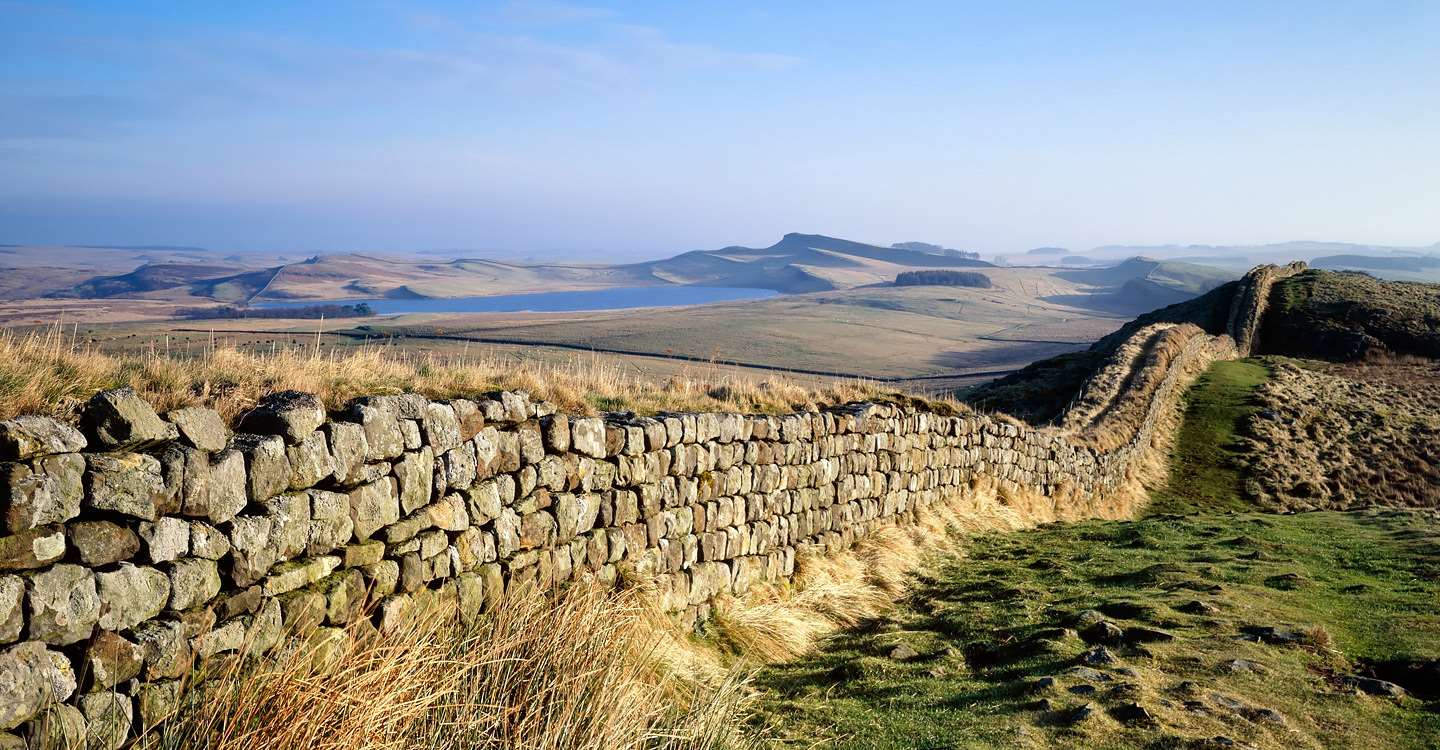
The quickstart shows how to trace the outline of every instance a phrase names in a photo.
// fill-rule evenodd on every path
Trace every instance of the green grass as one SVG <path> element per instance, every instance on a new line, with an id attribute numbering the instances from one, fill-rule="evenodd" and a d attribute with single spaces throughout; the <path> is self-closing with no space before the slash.
<path id="1" fill-rule="evenodd" d="M 1400 512 L 1373 514 L 1327 512 L 1297 515 L 1219 514 L 1156 517 L 1137 522 L 1089 522 L 973 538 L 966 551 L 930 566 L 912 596 L 884 620 L 839 635 L 820 651 L 795 663 L 765 669 L 757 681 L 766 696 L 761 719 L 794 747 L 921 748 L 1056 747 L 1097 748 L 1192 748 L 1219 734 L 1262 748 L 1427 748 L 1440 741 L 1440 713 L 1415 696 L 1396 699 L 1357 694 L 1339 681 L 1375 662 L 1440 657 L 1440 588 L 1435 563 L 1440 554 L 1434 516 Z M 1066 672 L 1089 646 L 1076 636 L 1074 614 L 1099 609 L 1119 626 L 1160 628 L 1176 636 L 1175 641 L 1112 646 L 1118 662 L 1093 667 L 1110 677 L 1103 681 Z M 1305 635 L 1297 645 L 1271 645 L 1240 639 L 1245 625 L 1287 626 Z M 1159 723 L 1148 727 L 1124 722 L 1123 707 L 1132 701 L 1144 707 Z M 1223 665 L 1237 657 L 1263 665 L 1264 674 L 1227 671 Z M 1063 717 L 1088 701 L 1096 714 L 1072 726 Z M 890 656 L 901 643 L 919 653 L 909 660 Z M 1056 685 L 1038 691 L 1033 685 L 1042 676 L 1056 676 Z M 1186 605 L 1198 600 L 1215 611 L 1191 614 Z M 1265 708 L 1279 713 L 1279 722 L 1265 719 Z"/>
<path id="2" fill-rule="evenodd" d="M 1241 473 L 1236 461 L 1239 455 L 1235 441 L 1238 431 L 1248 416 L 1256 410 L 1254 391 L 1270 377 L 1267 367 L 1260 360 L 1217 361 L 1201 377 L 1187 395 L 1184 421 L 1171 456 L 1169 480 L 1164 488 L 1152 494 L 1149 513 L 1246 510 L 1250 507 L 1241 494 Z"/>

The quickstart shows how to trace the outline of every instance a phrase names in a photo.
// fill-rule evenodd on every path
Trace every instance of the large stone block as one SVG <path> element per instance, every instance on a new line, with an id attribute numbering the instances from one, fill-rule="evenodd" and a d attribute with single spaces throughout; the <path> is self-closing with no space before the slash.
<path id="1" fill-rule="evenodd" d="M 315 431 L 300 439 L 296 444 L 287 446 L 286 453 L 291 473 L 289 484 L 290 489 L 308 489 L 335 474 L 335 462 L 331 455 L 325 433 L 321 431 Z"/>
<path id="2" fill-rule="evenodd" d="M 427 445 L 438 455 L 459 446 L 461 442 L 460 423 L 453 407 L 447 403 L 428 403 L 424 411 L 421 422 Z"/>
<path id="3" fill-rule="evenodd" d="M 189 671 L 191 663 L 191 651 L 183 624 L 173 620 L 149 620 L 135 627 L 131 634 L 144 653 L 145 677 L 149 679 L 179 678 Z"/>
<path id="4" fill-rule="evenodd" d="M 181 494 L 181 512 L 187 516 L 207 518 L 213 524 L 224 523 L 243 510 L 248 501 L 248 493 L 244 454 L 236 450 L 226 450 L 211 457 L 197 451 L 187 456 L 185 474 Z"/>
<path id="5" fill-rule="evenodd" d="M 98 625 L 105 630 L 125 630 L 158 615 L 170 599 L 171 589 L 170 577 L 160 570 L 123 563 L 116 570 L 96 572 L 96 579 L 100 604 Z"/>
<path id="6" fill-rule="evenodd" d="M 183 519 L 172 517 L 161 517 L 152 522 L 141 522 L 138 529 L 140 538 L 145 542 L 145 546 L 150 562 L 155 563 L 166 562 L 188 555 L 191 530 L 189 522 Z"/>
<path id="7" fill-rule="evenodd" d="M 349 415 L 361 425 L 366 442 L 368 461 L 386 460 L 398 457 L 405 449 L 404 437 L 400 425 L 400 417 L 395 409 L 381 403 L 372 403 L 367 400 L 352 405 Z"/>
<path id="8" fill-rule="evenodd" d="M 574 451 L 595 458 L 604 458 L 606 454 L 606 434 L 604 421 L 599 418 L 590 417 L 571 420 L 571 444 Z"/>
<path id="9" fill-rule="evenodd" d="M 86 750 L 118 750 L 128 739 L 133 721 L 133 708 L 129 696 L 117 693 L 97 693 L 81 697 L 80 709 L 86 720 Z"/>
<path id="10" fill-rule="evenodd" d="M 312 490 L 308 493 L 311 505 L 311 515 L 310 526 L 305 552 L 310 556 L 329 552 L 349 543 L 354 535 L 354 522 L 351 516 L 350 497 L 346 494 L 317 490 Z"/>
<path id="11" fill-rule="evenodd" d="M 29 748 L 79 749 L 85 747 L 86 735 L 86 723 L 79 709 L 71 705 L 57 704 L 48 707 L 39 713 L 29 726 L 26 736 Z"/>
<path id="12" fill-rule="evenodd" d="M 100 616 L 100 602 L 94 574 L 80 565 L 58 564 L 44 571 L 28 574 L 28 635 L 30 639 L 58 645 L 67 645 L 89 637 L 97 624 Z"/>
<path id="13" fill-rule="evenodd" d="M 240 421 L 240 428 L 257 434 L 281 436 L 287 444 L 296 445 L 325 423 L 325 407 L 317 396 L 299 391 L 289 390 L 271 394 L 261 399 L 254 408 L 245 414 Z"/>
<path id="14" fill-rule="evenodd" d="M 221 581 L 217 563 L 212 560 L 191 557 L 178 560 L 168 564 L 170 589 L 168 608 L 172 610 L 184 610 L 208 603 L 220 593 Z"/>
<path id="15" fill-rule="evenodd" d="M 394 464 L 394 473 L 399 496 L 400 511 L 407 514 L 429 503 L 433 487 L 433 465 L 434 457 L 430 448 L 427 446 L 418 451 L 406 453 L 401 459 Z"/>
<path id="16" fill-rule="evenodd" d="M 228 432 L 218 412 L 212 409 L 201 407 L 186 407 L 169 411 L 166 416 L 169 421 L 176 426 L 180 440 L 198 449 L 213 453 L 224 449 L 228 439 Z"/>
<path id="17" fill-rule="evenodd" d="M 357 488 L 349 493 L 351 518 L 353 523 L 353 531 L 357 540 L 365 541 L 382 528 L 399 520 L 400 506 L 394 478 L 386 477 L 378 481 Z"/>
<path id="18" fill-rule="evenodd" d="M 164 485 L 158 460 L 151 456 L 133 453 L 115 453 L 111 454 L 90 454 L 86 456 L 88 467 L 86 478 L 86 506 L 96 510 L 113 512 L 151 521 L 157 517 L 159 506 L 164 497 Z"/>
<path id="19" fill-rule="evenodd" d="M 53 418 L 41 416 L 22 416 L 0 423 L 0 460 L 20 460 L 38 456 L 76 452 L 86 447 L 87 441 L 79 431 Z"/>
<path id="20" fill-rule="evenodd" d="M 85 460 L 80 454 L 70 453 L 39 458 L 30 463 L 14 463 L 5 465 L 1 485 L 5 527 L 14 533 L 50 524 L 62 523 L 79 515 L 81 500 L 84 494 L 83 479 Z"/>
<path id="21" fill-rule="evenodd" d="M 311 499 L 309 495 L 301 493 L 296 493 L 274 497 L 265 504 L 267 516 L 272 520 L 270 541 L 278 560 L 287 560 L 301 555 L 305 550 L 310 537 L 310 513 Z"/>
<path id="22" fill-rule="evenodd" d="M 51 526 L 33 529 L 15 534 L 0 536 L 0 571 L 11 570 L 26 570 L 39 568 L 60 559 L 66 551 L 66 537 L 61 527 Z"/>
<path id="23" fill-rule="evenodd" d="M 240 515 L 230 521 L 230 534 L 231 554 L 230 576 L 236 586 L 248 586 L 260 580 L 279 559 L 275 548 L 271 543 L 272 521 L 268 516 Z"/>
<path id="24" fill-rule="evenodd" d="M 135 557 L 140 551 L 140 540 L 132 529 L 110 521 L 96 520 L 74 521 L 67 526 L 68 535 L 82 563 L 94 567 L 106 565 Z"/>
<path id="25" fill-rule="evenodd" d="M 350 486 L 363 482 L 363 470 L 370 451 L 366 438 L 365 429 L 362 425 L 348 422 L 331 422 L 324 426 L 324 431 L 328 438 L 328 442 L 334 467 L 333 475 L 336 482 L 343 486 Z"/>
<path id="26" fill-rule="evenodd" d="M 66 682 L 67 676 L 57 672 L 57 659 L 64 660 L 63 656 L 47 650 L 43 643 L 31 641 L 10 648 L 0 653 L 0 729 L 11 729 L 34 717 L 48 706 L 66 699 L 75 688 L 73 674 L 68 675 L 69 690 L 58 696 L 56 685 Z"/>
<path id="27" fill-rule="evenodd" d="M 139 645 L 114 632 L 101 631 L 88 644 L 85 651 L 85 672 L 88 692 L 97 692 L 110 689 L 139 675 L 143 666 L 144 652 Z"/>
<path id="28" fill-rule="evenodd" d="M 244 456 L 247 478 L 246 487 L 248 499 L 256 504 L 261 503 L 288 489 L 291 473 L 283 439 L 279 436 L 242 433 L 235 435 L 230 445 Z"/>
<path id="29" fill-rule="evenodd" d="M 82 410 L 80 428 L 88 440 L 90 447 L 108 450 L 130 450 L 155 445 L 178 438 L 178 432 L 175 426 L 162 420 L 151 405 L 137 394 L 132 388 L 126 387 L 101 392 L 92 397 Z"/>

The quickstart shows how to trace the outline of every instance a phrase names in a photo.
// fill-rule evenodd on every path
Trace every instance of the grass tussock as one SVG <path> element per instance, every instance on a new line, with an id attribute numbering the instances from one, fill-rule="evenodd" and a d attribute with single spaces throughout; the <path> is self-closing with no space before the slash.
<path id="1" fill-rule="evenodd" d="M 454 748 L 510 748 L 536 750 L 651 748 L 675 750 L 745 746 L 734 730 L 750 698 L 743 679 L 735 673 L 682 673 L 665 662 L 678 639 L 670 622 L 656 615 L 639 592 L 617 593 L 576 585 L 557 597 L 519 595 L 467 626 L 444 606 L 422 606 L 383 634 L 363 625 L 344 632 L 326 631 L 322 642 L 300 640 L 264 661 L 231 660 L 189 692 L 177 716 L 141 739 L 145 750 L 176 750 L 203 747 L 213 750 L 438 750 Z"/>
<path id="2" fill-rule="evenodd" d="M 224 346 L 207 347 L 201 354 L 171 354 L 157 348 L 140 355 L 116 355 L 80 345 L 57 326 L 43 333 L 24 335 L 0 331 L 0 419 L 28 413 L 68 417 L 96 391 L 128 384 L 162 410 L 192 405 L 210 405 L 231 421 L 268 393 L 290 389 L 316 393 L 333 409 L 357 396 L 416 391 L 435 399 L 479 394 L 504 389 L 520 389 L 573 413 L 628 410 L 643 414 L 665 411 L 734 411 L 778 413 L 819 405 L 880 398 L 887 394 L 869 381 L 836 381 L 824 386 L 810 387 L 780 377 L 704 376 L 653 379 L 591 357 L 578 356 L 565 363 L 551 364 L 522 360 L 484 349 L 453 355 L 410 351 L 391 345 L 332 348 L 293 346 L 267 352 L 248 352 Z"/>

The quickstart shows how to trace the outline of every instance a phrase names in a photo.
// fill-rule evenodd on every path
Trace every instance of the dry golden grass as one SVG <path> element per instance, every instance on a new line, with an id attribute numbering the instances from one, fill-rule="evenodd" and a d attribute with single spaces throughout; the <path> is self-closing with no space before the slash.
<path id="1" fill-rule="evenodd" d="M 985 530 L 1016 529 L 1055 519 L 1052 509 L 1027 507 L 991 482 L 977 480 L 968 491 L 916 513 L 911 522 L 874 529 L 847 551 L 834 554 L 809 553 L 798 559 L 794 580 L 761 585 L 744 597 L 717 602 L 713 618 L 718 646 L 747 662 L 773 662 L 789 660 L 808 652 L 824 637 L 885 613 L 910 588 L 911 576 L 928 554 L 939 552 L 954 554 L 959 534 Z"/>
<path id="2" fill-rule="evenodd" d="M 747 746 L 735 730 L 750 698 L 741 674 L 724 672 L 682 676 L 665 662 L 678 638 L 674 623 L 656 615 L 641 592 L 618 593 L 578 584 L 557 597 L 523 593 L 506 599 L 505 606 L 466 625 L 443 605 L 420 606 L 383 635 L 368 626 L 353 627 L 340 637 L 330 630 L 324 644 L 299 640 L 263 661 L 230 660 L 188 693 L 177 716 L 141 739 L 146 750 L 176 750 L 202 747 L 214 750 L 444 750 L 463 748 L 542 750 L 633 748 L 693 749 Z"/>
<path id="3" fill-rule="evenodd" d="M 866 381 L 837 381 L 820 388 L 806 387 L 779 377 L 674 377 L 656 381 L 582 355 L 560 365 L 527 362 L 483 351 L 452 356 L 415 352 L 388 345 L 336 348 L 294 346 L 258 354 L 216 346 L 197 356 L 171 355 L 157 349 L 139 356 L 116 356 L 78 345 L 56 327 L 45 333 L 22 336 L 0 331 L 0 419 L 28 413 L 69 416 L 96 391 L 124 385 L 132 386 L 161 410 L 196 404 L 214 407 L 231 421 L 269 392 L 292 389 L 318 394 L 332 409 L 357 396 L 416 391 L 433 398 L 473 395 L 504 389 L 522 389 L 571 413 L 629 410 L 644 414 L 662 411 L 735 411 L 780 413 L 817 405 L 886 397 L 876 384 Z"/>

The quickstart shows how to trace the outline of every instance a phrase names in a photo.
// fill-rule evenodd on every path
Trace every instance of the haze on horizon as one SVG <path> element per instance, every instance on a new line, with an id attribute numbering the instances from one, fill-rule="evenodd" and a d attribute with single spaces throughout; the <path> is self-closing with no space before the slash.
<path id="1" fill-rule="evenodd" d="M 532 1 L 393 3 L 137 3 L 0 2 L 0 243 L 193 244 L 220 249 L 327 250 L 475 249 L 613 262 L 731 244 L 767 245 L 788 231 L 816 232 L 880 243 L 917 239 L 998 254 L 1044 245 L 1207 243 L 1246 244 L 1302 239 L 1427 246 L 1440 240 L 1434 177 L 1440 168 L 1440 9 L 1434 3 L 966 3 L 688 4 L 625 2 L 586 5 Z"/>

